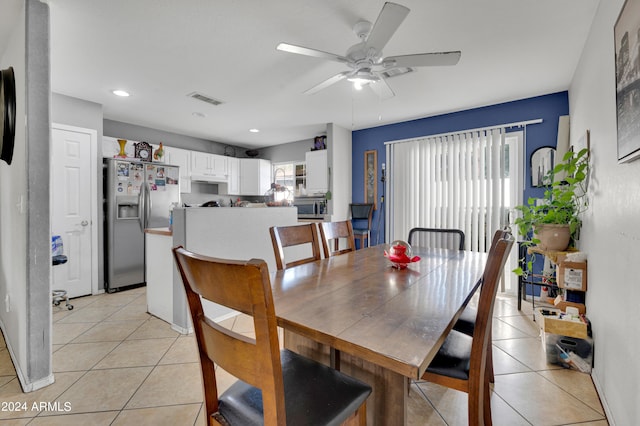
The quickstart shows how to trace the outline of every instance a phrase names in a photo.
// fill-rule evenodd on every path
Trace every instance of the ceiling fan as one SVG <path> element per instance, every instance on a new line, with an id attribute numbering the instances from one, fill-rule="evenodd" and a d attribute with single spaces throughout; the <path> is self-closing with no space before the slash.
<path id="1" fill-rule="evenodd" d="M 367 21 L 360 21 L 355 24 L 354 31 L 361 41 L 349 48 L 344 56 L 339 55 L 311 48 L 284 43 L 279 43 L 276 49 L 281 51 L 336 61 L 347 65 L 350 69 L 333 76 L 304 92 L 306 94 L 313 94 L 344 79 L 353 82 L 356 89 L 360 89 L 367 84 L 380 98 L 385 99 L 395 96 L 394 92 L 385 80 L 385 76 L 390 76 L 401 70 L 405 72 L 412 67 L 433 66 L 448 66 L 457 64 L 461 56 L 461 51 L 425 53 L 383 57 L 382 50 L 411 10 L 406 7 L 392 2 L 386 2 L 383 7 L 374 25 Z"/>

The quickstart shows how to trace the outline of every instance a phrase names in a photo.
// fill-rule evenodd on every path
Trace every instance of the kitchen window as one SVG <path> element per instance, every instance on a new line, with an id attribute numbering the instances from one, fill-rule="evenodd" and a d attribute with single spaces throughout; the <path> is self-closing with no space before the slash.
<path id="1" fill-rule="evenodd" d="M 304 188 L 306 184 L 306 168 L 304 162 L 289 162 L 285 163 L 273 163 L 273 173 L 275 183 L 286 187 L 289 191 L 289 195 L 288 199 L 293 200 L 294 195 L 298 195 L 301 188 Z"/>

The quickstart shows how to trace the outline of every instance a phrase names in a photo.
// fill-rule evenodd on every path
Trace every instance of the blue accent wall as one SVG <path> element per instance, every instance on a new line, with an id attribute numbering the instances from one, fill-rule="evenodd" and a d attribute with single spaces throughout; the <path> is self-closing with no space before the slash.
<path id="1" fill-rule="evenodd" d="M 499 104 L 468 110 L 388 125 L 355 131 L 352 135 L 353 158 L 352 163 L 352 194 L 353 202 L 364 202 L 364 152 L 368 150 L 377 150 L 378 166 L 378 205 L 384 188 L 380 180 L 382 163 L 387 163 L 386 156 L 385 142 L 491 126 L 537 119 L 542 119 L 543 123 L 527 126 L 526 138 L 526 163 L 530 168 L 530 156 L 535 149 L 544 146 L 555 146 L 557 141 L 558 120 L 560 116 L 569 114 L 568 91 L 556 93 Z M 384 215 L 379 208 L 374 213 L 371 245 L 384 243 L 384 234 L 378 235 L 380 230 L 384 229 Z M 542 189 L 531 188 L 530 169 L 527 168 L 525 177 L 526 187 L 523 199 L 542 196 Z"/>

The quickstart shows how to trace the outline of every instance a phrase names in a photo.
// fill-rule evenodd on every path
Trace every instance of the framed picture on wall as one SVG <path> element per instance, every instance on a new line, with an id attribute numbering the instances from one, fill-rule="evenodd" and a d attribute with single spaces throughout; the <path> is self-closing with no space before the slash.
<path id="1" fill-rule="evenodd" d="M 374 205 L 374 210 L 378 207 L 376 202 L 377 196 L 377 150 L 370 150 L 364 152 L 364 202 L 369 203 Z"/>
<path id="2" fill-rule="evenodd" d="M 622 163 L 640 158 L 640 57 L 636 50 L 639 42 L 640 20 L 640 0 L 626 0 L 614 27 L 615 47 L 616 102 L 617 122 L 617 143 L 618 161 Z"/>

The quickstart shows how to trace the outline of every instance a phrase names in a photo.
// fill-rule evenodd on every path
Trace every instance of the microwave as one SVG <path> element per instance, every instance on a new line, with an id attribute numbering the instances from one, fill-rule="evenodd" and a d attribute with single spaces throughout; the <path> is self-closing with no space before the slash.
<path id="1" fill-rule="evenodd" d="M 323 219 L 326 212 L 326 199 L 323 197 L 305 197 L 301 198 L 295 198 L 293 204 L 298 210 L 298 219 Z"/>

